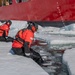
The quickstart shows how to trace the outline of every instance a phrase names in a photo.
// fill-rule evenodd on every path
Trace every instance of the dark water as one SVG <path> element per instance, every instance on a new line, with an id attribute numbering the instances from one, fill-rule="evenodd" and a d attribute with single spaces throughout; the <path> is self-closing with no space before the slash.
<path id="1" fill-rule="evenodd" d="M 44 47 L 40 46 L 36 47 L 38 46 L 34 47 L 34 51 L 35 49 L 41 56 L 44 62 L 41 66 L 49 75 L 70 75 L 68 73 L 67 66 L 66 65 L 62 63 L 63 51 L 62 50 L 58 51 L 60 50 L 47 50 L 47 47 L 45 46 L 46 47 L 42 46 Z"/>

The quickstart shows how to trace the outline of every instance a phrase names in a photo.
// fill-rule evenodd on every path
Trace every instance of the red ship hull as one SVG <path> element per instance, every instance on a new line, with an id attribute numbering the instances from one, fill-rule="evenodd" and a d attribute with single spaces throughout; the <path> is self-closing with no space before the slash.
<path id="1" fill-rule="evenodd" d="M 9 20 L 7 19 L 14 20 L 26 20 L 29 21 L 27 20 L 36 21 L 69 21 L 73 20 L 71 21 L 75 20 L 75 8 L 74 4 L 75 6 L 75 1 L 73 0 L 61 0 L 63 1 L 59 0 L 31 0 L 27 2 L 17 3 L 13 2 L 13 4 L 12 5 L 0 7 L 0 20 Z"/>

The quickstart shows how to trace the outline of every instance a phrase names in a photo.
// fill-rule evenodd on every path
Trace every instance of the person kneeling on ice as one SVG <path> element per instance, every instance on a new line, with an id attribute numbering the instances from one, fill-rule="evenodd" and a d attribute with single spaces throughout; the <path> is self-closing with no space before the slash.
<path id="1" fill-rule="evenodd" d="M 14 39 L 10 37 L 8 37 L 8 32 L 9 34 L 10 27 L 12 23 L 10 20 L 8 20 L 4 23 L 6 24 L 1 25 L 0 28 L 0 41 L 6 41 L 7 43 L 8 40 L 11 41 Z"/>
<path id="2" fill-rule="evenodd" d="M 28 27 L 23 29 L 19 30 L 15 37 L 15 39 L 12 44 L 12 48 L 10 52 L 14 52 L 14 54 L 23 56 L 28 57 L 30 57 L 36 62 L 40 65 L 43 61 L 39 53 L 35 52 L 32 48 L 31 50 L 31 45 L 33 42 L 34 38 L 34 34 L 37 30 L 38 29 L 38 25 L 36 25 L 36 24 L 32 22 L 28 22 Z"/>

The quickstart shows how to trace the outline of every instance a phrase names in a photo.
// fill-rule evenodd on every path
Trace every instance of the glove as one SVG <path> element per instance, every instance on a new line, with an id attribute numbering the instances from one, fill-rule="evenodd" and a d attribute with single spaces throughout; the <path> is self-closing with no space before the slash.
<path id="1" fill-rule="evenodd" d="M 6 41 L 7 42 L 13 42 L 14 38 L 7 36 L 5 37 Z"/>

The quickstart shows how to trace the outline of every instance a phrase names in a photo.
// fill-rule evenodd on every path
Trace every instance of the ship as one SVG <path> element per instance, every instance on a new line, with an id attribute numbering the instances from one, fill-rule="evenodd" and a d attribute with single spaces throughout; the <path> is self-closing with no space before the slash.
<path id="1" fill-rule="evenodd" d="M 14 20 L 24 20 L 29 21 L 27 20 L 32 21 L 74 21 L 75 19 L 75 12 L 74 14 L 75 10 L 75 5 L 74 7 L 75 3 L 74 0 L 61 0 L 63 1 L 59 0 L 7 0 L 5 1 L 5 0 L 4 0 L 5 2 L 4 3 L 2 1 L 2 6 L 0 1 L 0 20 L 9 20 L 7 19 Z M 6 2 L 7 1 L 9 2 L 9 3 Z"/>

